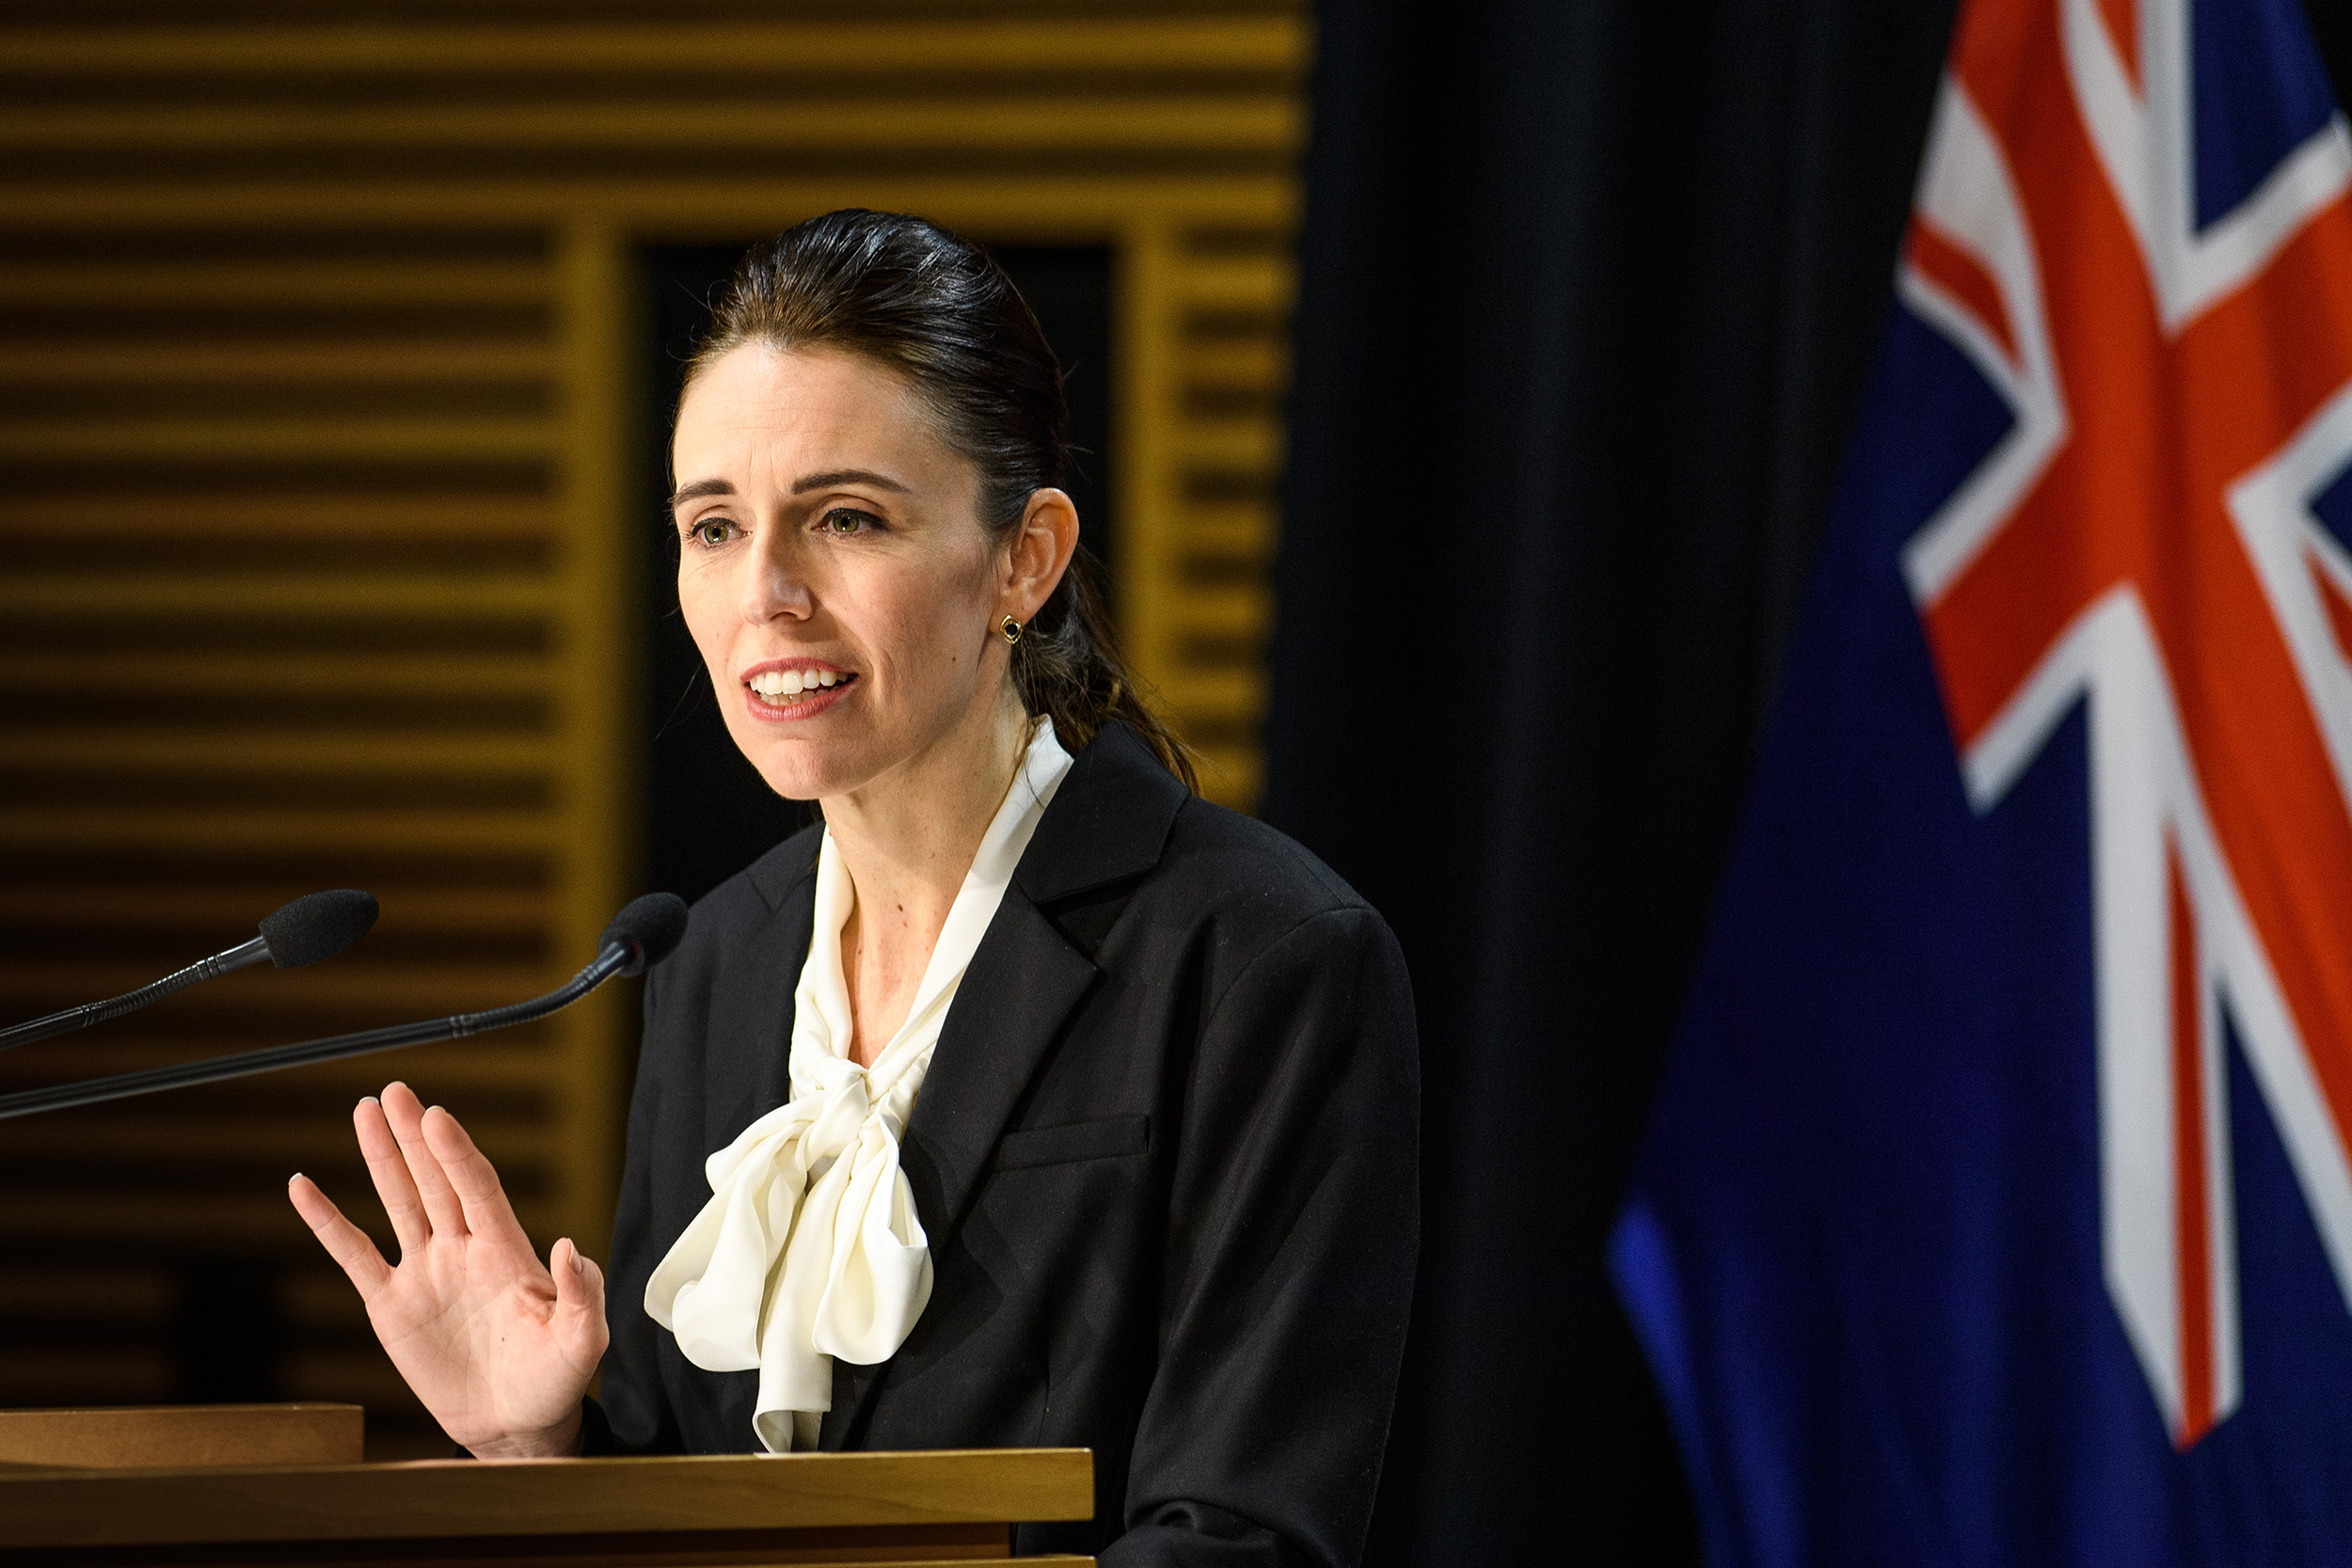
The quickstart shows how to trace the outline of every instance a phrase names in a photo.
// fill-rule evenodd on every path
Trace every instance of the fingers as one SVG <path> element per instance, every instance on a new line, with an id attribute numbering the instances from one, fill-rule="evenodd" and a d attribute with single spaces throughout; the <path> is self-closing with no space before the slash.
<path id="1" fill-rule="evenodd" d="M 430 1239 L 431 1228 L 416 1185 L 379 1101 L 373 1096 L 363 1099 L 354 1110 L 354 1122 L 359 1145 L 380 1201 L 389 1216 L 404 1258 L 411 1254 Z"/>
<path id="2" fill-rule="evenodd" d="M 434 1154 L 423 1132 L 424 1108 L 413 1091 L 401 1082 L 388 1085 L 380 1100 L 384 1114 L 419 1196 L 433 1232 L 461 1238 L 468 1233 L 462 1206 L 437 1157 Z"/>
<path id="3" fill-rule="evenodd" d="M 513 1212 L 493 1165 L 479 1150 L 457 1119 L 443 1107 L 434 1106 L 422 1114 L 421 1132 L 460 1203 L 467 1227 L 475 1234 L 512 1242 L 536 1259 L 527 1236 Z"/>
<path id="4" fill-rule="evenodd" d="M 306 1176 L 298 1173 L 289 1180 L 289 1196 L 294 1205 L 333 1259 L 341 1265 L 364 1300 L 372 1299 L 392 1273 L 372 1241 L 346 1218 L 320 1188 Z"/>

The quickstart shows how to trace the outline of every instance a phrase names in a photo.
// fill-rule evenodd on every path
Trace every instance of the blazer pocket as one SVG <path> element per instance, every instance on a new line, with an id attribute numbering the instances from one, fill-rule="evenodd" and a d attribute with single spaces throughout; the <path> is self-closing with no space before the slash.
<path id="1" fill-rule="evenodd" d="M 1127 1115 L 1009 1132 L 999 1144 L 993 1167 L 998 1171 L 1147 1153 L 1150 1141 L 1150 1120 L 1146 1115 Z"/>

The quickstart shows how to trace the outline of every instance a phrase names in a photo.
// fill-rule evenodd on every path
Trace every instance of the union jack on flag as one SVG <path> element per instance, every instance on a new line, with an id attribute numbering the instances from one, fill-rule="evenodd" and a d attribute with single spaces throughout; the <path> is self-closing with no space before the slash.
<path id="1" fill-rule="evenodd" d="M 2293 0 L 1968 0 L 1954 39 L 1899 268 L 1896 312 L 1689 1014 L 1612 1260 L 1677 1423 L 1718 1562 L 2352 1562 L 2352 148 Z"/>

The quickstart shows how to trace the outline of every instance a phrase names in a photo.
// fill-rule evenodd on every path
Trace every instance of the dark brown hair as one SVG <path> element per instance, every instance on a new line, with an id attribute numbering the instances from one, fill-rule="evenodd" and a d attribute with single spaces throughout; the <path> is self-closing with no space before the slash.
<path id="1" fill-rule="evenodd" d="M 719 357 L 749 342 L 787 349 L 824 345 L 852 352 L 906 375 L 924 398 L 946 444 L 979 471 L 979 523 L 1000 542 L 1018 527 L 1035 490 L 1064 485 L 1070 462 L 1062 371 L 1030 308 L 983 247 L 919 218 L 845 209 L 805 221 L 754 247 L 741 260 L 685 373 L 687 385 Z M 1190 760 L 1168 728 L 1136 689 L 1111 638 L 1092 556 L 1082 546 L 1059 583 L 1011 649 L 1011 675 L 1025 710 L 1051 718 L 1061 744 L 1075 753 L 1112 720 L 1126 721 L 1188 788 L 1198 788 Z"/>

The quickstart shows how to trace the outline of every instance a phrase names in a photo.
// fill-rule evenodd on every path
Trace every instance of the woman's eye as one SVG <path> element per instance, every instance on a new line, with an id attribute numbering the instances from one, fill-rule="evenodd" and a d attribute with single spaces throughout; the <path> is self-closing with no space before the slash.
<path id="1" fill-rule="evenodd" d="M 866 531 L 879 526 L 879 520 L 865 512 L 843 508 L 827 512 L 820 520 L 820 527 L 827 532 L 838 535 L 849 535 Z"/>
<path id="2" fill-rule="evenodd" d="M 689 531 L 691 538 L 698 544 L 706 547 L 716 547 L 729 542 L 738 531 L 731 521 L 723 517 L 709 517 L 698 521 L 691 526 Z"/>

